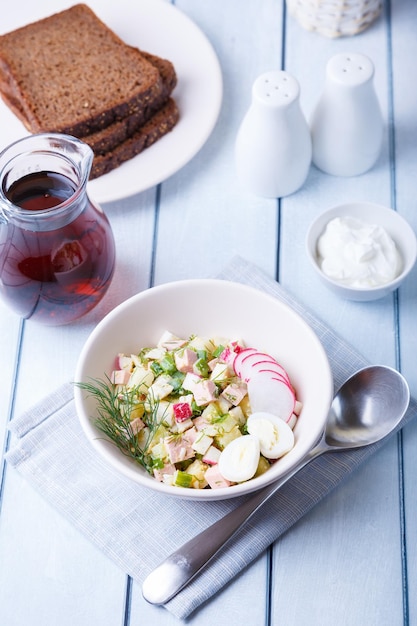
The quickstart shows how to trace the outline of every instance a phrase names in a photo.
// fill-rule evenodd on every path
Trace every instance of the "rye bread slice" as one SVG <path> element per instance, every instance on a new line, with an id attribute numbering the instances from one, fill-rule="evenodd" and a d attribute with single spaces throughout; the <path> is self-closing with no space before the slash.
<path id="1" fill-rule="evenodd" d="M 126 44 L 110 29 L 85 4 L 78 4 L 70 8 L 6 34 L 0 37 L 0 82 L 4 95 L 12 104 L 19 103 L 13 110 L 30 132 L 62 132 L 80 136 L 86 135 L 102 129 L 147 107 L 160 96 L 163 89 L 162 79 L 158 70 L 139 50 Z"/>
<path id="2" fill-rule="evenodd" d="M 95 179 L 111 171 L 140 153 L 174 128 L 179 118 L 179 113 L 177 105 L 173 99 L 170 97 L 160 110 L 153 114 L 148 121 L 138 128 L 129 136 L 117 144 L 112 144 L 112 148 L 107 151 L 95 151 L 93 163 L 90 175 L 90 179 Z M 11 109 L 13 106 L 12 102 L 8 103 Z M 81 140 L 85 141 L 85 137 Z"/>
<path id="3" fill-rule="evenodd" d="M 141 51 L 144 57 L 153 65 L 157 68 L 162 79 L 163 87 L 160 96 L 147 106 L 120 121 L 116 122 L 101 130 L 91 134 L 79 137 L 91 147 L 96 155 L 100 154 L 104 154 L 112 150 L 131 136 L 161 108 L 166 103 L 177 83 L 177 77 L 173 64 L 167 60 L 143 51 Z"/>
<path id="4" fill-rule="evenodd" d="M 87 135 L 79 135 L 79 137 L 91 147 L 96 155 L 107 153 L 116 147 L 128 138 L 156 113 L 156 111 L 166 103 L 177 83 L 177 78 L 174 66 L 170 61 L 143 51 L 141 51 L 142 55 L 153 65 L 158 69 L 162 80 L 162 90 L 159 96 L 150 104 L 139 111 L 132 114 L 121 120 L 114 123 L 103 129 Z M 19 101 L 15 100 L 8 86 L 0 81 L 0 92 L 4 101 L 9 108 L 21 119 L 25 116 L 24 111 L 21 109 Z"/>
<path id="5" fill-rule="evenodd" d="M 94 157 L 90 178 L 91 180 L 111 171 L 132 158 L 154 143 L 163 136 L 173 129 L 179 118 L 179 112 L 175 101 L 170 97 L 166 104 L 130 137 L 113 149 L 107 153 L 99 155 Z"/>

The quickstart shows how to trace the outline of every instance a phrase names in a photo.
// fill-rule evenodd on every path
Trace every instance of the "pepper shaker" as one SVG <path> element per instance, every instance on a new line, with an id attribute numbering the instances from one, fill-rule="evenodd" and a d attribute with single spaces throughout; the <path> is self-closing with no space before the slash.
<path id="1" fill-rule="evenodd" d="M 256 195 L 273 198 L 286 196 L 298 190 L 306 180 L 311 162 L 312 148 L 310 131 L 299 104 L 300 89 L 297 80 L 285 71 L 270 71 L 259 76 L 253 84 L 251 104 L 241 124 L 236 138 L 235 153 L 236 173 L 243 186 Z"/>
<path id="2" fill-rule="evenodd" d="M 372 61 L 364 55 L 356 53 L 334 55 L 327 64 L 325 85 L 321 96 L 312 116 L 310 125 L 313 145 L 313 163 L 324 172 L 337 176 L 353 176 L 362 174 L 371 168 L 377 160 L 381 150 L 383 134 L 383 120 L 378 100 L 373 85 L 374 67 Z"/>

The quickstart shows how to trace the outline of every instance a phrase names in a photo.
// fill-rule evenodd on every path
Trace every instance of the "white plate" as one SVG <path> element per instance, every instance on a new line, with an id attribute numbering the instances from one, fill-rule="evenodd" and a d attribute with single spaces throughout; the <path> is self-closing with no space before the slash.
<path id="1" fill-rule="evenodd" d="M 218 117 L 222 100 L 222 76 L 218 59 L 208 39 L 196 24 L 174 6 L 163 0 L 88 0 L 88 4 L 104 22 L 126 42 L 172 61 L 178 75 L 178 84 L 173 94 L 180 111 L 180 119 L 172 132 L 162 138 L 158 142 L 115 170 L 89 183 L 89 192 L 94 200 L 100 203 L 109 202 L 138 193 L 163 181 L 176 172 L 193 158 L 210 136 Z M 30 0 L 18 0 L 10 3 L 7 11 L 2 16 L 1 32 L 4 33 L 73 5 L 77 1 L 59 0 L 39 0 L 35 3 Z M 17 139 L 29 135 L 23 125 L 0 99 L 1 150 Z"/>
<path id="2" fill-rule="evenodd" d="M 118 352 L 137 353 L 145 346 L 155 345 L 165 329 L 169 329 L 179 336 L 188 336 L 192 333 L 205 337 L 213 336 L 243 339 L 247 345 L 272 355 L 279 360 L 288 373 L 303 409 L 294 429 L 296 441 L 294 447 L 265 473 L 248 481 L 229 487 L 207 490 L 173 487 L 157 481 L 135 462 L 125 456 L 97 430 L 94 421 L 96 406 L 94 397 L 75 386 L 74 390 L 77 412 L 85 434 L 96 451 L 118 471 L 143 486 L 171 496 L 196 500 L 219 500 L 244 495 L 274 482 L 293 469 L 312 447 L 323 430 L 333 395 L 332 373 L 325 350 L 312 328 L 291 308 L 273 297 L 257 289 L 233 282 L 213 279 L 192 279 L 167 283 L 141 292 L 118 305 L 96 326 L 84 345 L 79 358 L 74 378 L 78 382 L 86 382 L 110 376 Z M 223 307 L 213 307 L 212 302 L 221 302 Z"/>

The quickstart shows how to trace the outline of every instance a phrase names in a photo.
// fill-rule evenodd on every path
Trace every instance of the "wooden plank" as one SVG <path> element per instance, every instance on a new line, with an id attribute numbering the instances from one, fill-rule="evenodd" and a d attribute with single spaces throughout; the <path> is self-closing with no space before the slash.
<path id="1" fill-rule="evenodd" d="M 252 84 L 256 77 L 271 66 L 280 66 L 281 38 L 281 2 L 269 0 L 260 3 L 225 3 L 217 0 L 208 4 L 196 3 L 191 0 L 182 0 L 175 4 L 203 27 L 219 57 L 223 72 L 224 90 L 224 102 L 217 126 L 206 144 L 195 158 L 175 176 L 164 183 L 158 231 L 156 277 L 158 283 L 184 278 L 215 276 L 234 255 L 239 254 L 256 263 L 271 275 L 275 273 L 276 239 L 276 201 L 259 198 L 247 194 L 237 182 L 234 166 L 234 146 L 237 130 L 250 104 Z"/>
<path id="2" fill-rule="evenodd" d="M 414 395 L 417 391 L 415 360 L 417 340 L 415 329 L 416 270 L 399 293 L 399 320 L 394 297 L 373 303 L 361 304 L 339 300 L 319 283 L 305 256 L 304 241 L 309 222 L 322 210 L 336 203 L 364 199 L 395 206 L 417 230 L 415 199 L 415 127 L 417 96 L 412 87 L 415 74 L 417 9 L 412 0 L 385 4 L 391 11 L 391 32 L 386 15 L 358 37 L 331 40 L 303 31 L 289 15 L 283 31 L 283 0 L 264 0 L 260 2 L 176 0 L 175 4 L 199 24 L 212 42 L 221 62 L 224 80 L 224 102 L 218 123 L 208 142 L 190 163 L 158 188 L 105 206 L 117 239 L 117 266 L 112 286 L 102 303 L 84 319 L 64 328 L 48 328 L 25 322 L 13 409 L 15 416 L 72 376 L 81 346 L 96 323 L 117 303 L 152 284 L 200 276 L 215 276 L 235 254 L 241 254 L 274 277 L 279 250 L 279 278 L 286 287 L 373 362 L 400 364 L 410 383 Z M 400 448 L 395 439 L 273 546 L 272 565 L 265 554 L 187 622 L 191 624 L 224 626 L 244 615 L 249 626 L 265 623 L 322 626 L 338 623 L 348 626 L 403 623 L 403 608 L 408 609 L 409 624 L 417 621 L 417 570 L 414 556 L 417 550 L 417 508 L 415 493 L 417 425 L 411 425 L 404 434 Z M 385 118 L 389 120 L 391 81 L 393 85 L 395 136 L 386 133 L 381 159 L 369 173 L 353 179 L 337 179 L 312 168 L 303 189 L 280 203 L 250 196 L 237 183 L 234 168 L 234 143 L 238 127 L 250 103 L 251 84 L 262 71 L 284 67 L 300 80 L 302 109 L 309 116 L 323 86 L 325 64 L 332 54 L 349 49 L 370 55 L 376 66 L 375 84 Z M 89 626 L 94 623 L 174 626 L 179 621 L 166 611 L 146 604 L 137 583 L 127 588 L 127 577 L 81 536 L 15 472 L 7 468 L 0 508 L 0 623 L 15 626 L 26 624 Z M 15 360 L 18 354 L 19 320 L 0 303 L 0 368 L 4 393 L 0 394 L 0 438 L 4 438 Z M 389 160 L 392 138 L 395 142 L 395 172 Z M 411 591 L 403 597 L 403 585 Z M 269 614 L 269 591 L 273 605 Z"/>
<path id="3" fill-rule="evenodd" d="M 402 597 L 398 507 L 398 462 L 396 441 L 392 443 L 308 516 L 279 543 L 274 554 L 274 616 L 278 622 L 284 616 L 287 623 L 302 624 L 307 622 L 321 625 L 339 623 L 346 625 L 387 623 L 398 624 L 402 618 Z M 388 123 L 382 154 L 376 166 L 366 174 L 352 178 L 338 178 L 327 175 L 313 167 L 305 186 L 300 192 L 282 201 L 280 276 L 284 284 L 334 329 L 371 361 L 396 365 L 396 336 L 395 299 L 391 296 L 375 303 L 360 303 L 344 301 L 331 293 L 318 281 L 306 259 L 304 245 L 307 229 L 314 217 L 330 206 L 356 200 L 374 201 L 391 206 L 391 182 Z M 307 120 L 322 90 L 326 62 L 333 55 L 343 51 L 363 52 L 372 59 L 376 67 L 375 86 L 384 116 L 388 120 L 388 104 L 389 76 L 385 67 L 387 44 L 387 24 L 383 18 L 357 38 L 329 40 L 308 32 L 302 33 L 291 18 L 287 23 L 287 43 L 286 68 L 299 77 Z"/>
<path id="4" fill-rule="evenodd" d="M 396 445 L 389 445 L 382 450 L 291 530 L 275 548 L 273 569 L 274 577 L 273 595 L 274 599 L 273 616 L 277 624 L 285 616 L 285 623 L 330 626 L 337 623 L 346 626 L 389 624 L 402 624 L 401 583 L 401 565 L 398 526 L 394 523 L 398 512 L 397 474 L 394 470 L 396 463 Z"/>
<path id="5" fill-rule="evenodd" d="M 193 0 L 182 0 L 175 4 L 202 26 L 220 57 L 224 81 L 224 105 L 214 132 L 200 152 L 187 166 L 163 184 L 159 216 L 155 284 L 194 277 L 214 277 L 237 253 L 249 259 L 273 276 L 275 272 L 277 219 L 276 202 L 250 196 L 237 185 L 234 169 L 234 143 L 237 130 L 250 102 L 252 82 L 272 62 L 280 63 L 281 34 L 280 29 L 281 6 L 274 0 L 263 2 L 260 10 L 258 3 L 241 3 L 236 12 L 236 3 L 213 2 L 196 4 Z M 205 606 L 189 619 L 189 623 L 203 626 L 213 623 L 224 624 L 244 613 L 247 624 L 260 624 L 265 621 L 268 569 L 268 560 L 264 555 L 217 598 Z M 177 624 L 177 620 L 168 612 L 146 604 L 135 585 L 132 608 L 132 622 L 147 624 L 157 623 L 166 626 Z M 267 38 L 260 35 L 267 25 L 273 25 L 273 34 Z M 255 578 L 257 585 L 250 584 Z"/>
<path id="6" fill-rule="evenodd" d="M 18 626 L 35 622 L 47 626 L 55 624 L 89 626 L 97 620 L 103 623 L 120 623 L 125 604 L 126 575 L 91 544 L 21 479 L 17 472 L 7 468 L 7 477 L 1 512 L 0 555 L 0 623 Z M 19 367 L 14 414 L 18 415 L 58 386 L 73 378 L 78 355 L 87 336 L 102 317 L 119 302 L 149 285 L 151 268 L 154 219 L 155 189 L 123 202 L 111 207 L 106 207 L 117 241 L 117 266 L 112 284 L 104 299 L 93 311 L 78 322 L 62 327 L 48 327 L 25 321 Z M 7 352 L 1 350 L 1 358 L 7 358 Z M 11 345 L 9 359 L 13 363 L 11 351 L 15 348 Z M 11 342 L 13 336 L 11 332 L 6 341 Z M 26 599 L 22 603 L 22 589 Z M 19 319 L 14 317 L 16 327 Z"/>
<path id="7" fill-rule="evenodd" d="M 416 74 L 415 63 L 417 44 L 415 33 L 417 25 L 417 5 L 411 1 L 401 3 L 391 3 L 392 21 L 392 62 L 393 106 L 395 130 L 395 162 L 396 208 L 409 222 L 417 233 L 416 186 L 417 157 L 415 148 L 417 137 L 416 127 L 417 93 L 411 85 Z M 400 486 L 402 498 L 400 513 L 402 537 L 404 604 L 405 623 L 413 624 L 417 622 L 417 564 L 416 560 L 417 548 L 417 500 L 415 496 L 415 478 L 417 474 L 417 460 L 415 452 L 417 445 L 417 424 L 415 423 L 404 430 L 402 439 L 403 445 L 402 471 Z M 399 344 L 402 370 L 409 382 L 412 394 L 417 397 L 417 371 L 416 366 L 417 338 L 415 316 L 417 292 L 417 267 L 399 292 L 400 311 L 399 324 Z"/>
<path id="8" fill-rule="evenodd" d="M 244 623 L 251 626 L 256 626 L 266 623 L 267 618 L 269 570 L 269 560 L 264 556 L 260 556 L 252 565 L 229 584 L 216 598 L 204 605 L 187 619 L 187 625 L 192 626 L 210 626 L 214 624 L 229 624 L 232 620 L 241 621 L 244 616 Z M 178 626 L 179 621 L 163 608 L 149 605 L 142 597 L 140 587 L 135 585 L 132 600 L 131 624 L 167 626 Z"/>
<path id="9" fill-rule="evenodd" d="M 394 316 L 392 298 L 369 303 L 360 303 L 344 300 L 333 294 L 323 285 L 310 265 L 305 252 L 305 240 L 308 228 L 314 218 L 332 206 L 353 201 L 369 201 L 391 206 L 390 169 L 388 147 L 388 106 L 387 102 L 388 78 L 385 68 L 385 57 L 387 43 L 385 21 L 381 20 L 357 38 L 330 40 L 301 29 L 293 19 L 287 21 L 287 42 L 286 65 L 287 70 L 297 76 L 301 86 L 304 112 L 308 120 L 323 89 L 325 67 L 328 59 L 345 50 L 366 54 L 372 59 L 376 67 L 375 86 L 387 126 L 381 158 L 372 170 L 358 177 L 336 177 L 323 173 L 313 165 L 305 185 L 299 192 L 281 201 L 280 277 L 284 285 L 315 311 L 317 315 L 353 344 L 369 359 L 394 364 L 392 352 L 387 351 L 387 344 L 369 340 L 369 328 L 391 331 Z M 306 57 L 305 50 L 310 50 L 310 55 Z"/>

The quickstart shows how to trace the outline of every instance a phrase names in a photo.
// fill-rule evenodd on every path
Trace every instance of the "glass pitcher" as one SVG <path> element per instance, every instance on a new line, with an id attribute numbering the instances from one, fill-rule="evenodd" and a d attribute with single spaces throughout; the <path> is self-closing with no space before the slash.
<path id="1" fill-rule="evenodd" d="M 12 144 L 0 153 L 0 292 L 4 300 L 22 317 L 53 325 L 71 322 L 91 310 L 102 298 L 109 286 L 113 274 L 115 258 L 114 240 L 108 220 L 100 208 L 89 199 L 86 189 L 94 154 L 90 147 L 78 139 L 67 135 L 42 133 L 29 136 Z"/>

